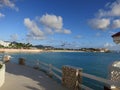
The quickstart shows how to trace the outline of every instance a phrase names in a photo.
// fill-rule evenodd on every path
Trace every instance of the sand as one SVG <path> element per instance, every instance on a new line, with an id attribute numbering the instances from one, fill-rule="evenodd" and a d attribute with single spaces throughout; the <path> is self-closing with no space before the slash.
<path id="1" fill-rule="evenodd" d="M 35 49 L 0 49 L 0 52 L 3 53 L 34 53 L 47 52 L 82 52 L 84 51 L 71 50 L 49 50 Z"/>
<path id="2" fill-rule="evenodd" d="M 41 49 L 0 49 L 0 52 L 3 53 L 38 53 L 44 51 Z"/>

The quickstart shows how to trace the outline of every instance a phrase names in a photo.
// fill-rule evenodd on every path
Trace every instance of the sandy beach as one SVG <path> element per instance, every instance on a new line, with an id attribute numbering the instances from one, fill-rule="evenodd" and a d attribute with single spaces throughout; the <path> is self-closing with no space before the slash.
<path id="1" fill-rule="evenodd" d="M 49 50 L 35 49 L 0 49 L 0 53 L 34 53 L 47 52 L 81 52 L 83 51 L 70 50 Z"/>
<path id="2" fill-rule="evenodd" d="M 43 50 L 41 49 L 0 49 L 0 52 L 3 53 L 36 53 L 43 52 Z"/>

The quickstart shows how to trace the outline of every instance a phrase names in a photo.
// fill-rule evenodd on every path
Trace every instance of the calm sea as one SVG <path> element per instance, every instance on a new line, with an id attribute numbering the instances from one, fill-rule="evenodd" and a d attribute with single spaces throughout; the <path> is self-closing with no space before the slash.
<path id="1" fill-rule="evenodd" d="M 23 57 L 27 60 L 25 61 L 33 61 L 38 60 L 48 63 L 50 63 L 55 66 L 59 68 L 60 68 L 64 65 L 69 65 L 82 68 L 83 70 L 83 72 L 91 74 L 105 78 L 108 78 L 108 73 L 110 65 L 115 61 L 118 60 L 120 61 L 120 53 L 98 53 L 82 52 L 46 52 L 44 53 L 34 53 L 36 54 L 21 53 L 11 54 L 14 58 L 12 60 L 13 62 L 17 62 L 18 60 L 18 58 Z M 91 87 L 95 84 L 96 86 L 101 88 L 101 85 L 96 85 L 96 82 L 95 81 L 89 82 L 90 80 L 85 78 L 84 83 Z M 98 88 L 99 89 L 94 88 L 97 90 L 102 90 Z"/>

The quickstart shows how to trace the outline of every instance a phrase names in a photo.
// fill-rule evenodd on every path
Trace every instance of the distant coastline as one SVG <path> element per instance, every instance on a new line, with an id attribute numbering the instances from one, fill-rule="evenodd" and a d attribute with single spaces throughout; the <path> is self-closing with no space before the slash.
<path id="1" fill-rule="evenodd" d="M 43 50 L 41 49 L 0 49 L 0 53 L 36 53 L 43 52 Z"/>
<path id="2" fill-rule="evenodd" d="M 88 51 L 74 50 L 56 50 L 52 49 L 48 50 L 42 49 L 0 49 L 0 53 L 34 53 L 47 52 L 97 52 L 95 51 Z M 101 51 L 96 51 L 99 52 Z"/>
<path id="3" fill-rule="evenodd" d="M 71 50 L 50 50 L 36 49 L 0 49 L 0 53 L 34 53 L 47 52 L 82 52 L 84 51 Z"/>
<path id="4" fill-rule="evenodd" d="M 72 50 L 45 50 L 45 52 L 84 52 L 84 51 Z"/>
<path id="5" fill-rule="evenodd" d="M 32 45 L 31 43 L 27 43 L 13 42 L 7 42 L 1 41 L 0 46 L 0 52 L 3 53 L 32 53 L 47 52 L 111 52 L 109 49 L 105 48 L 76 48 L 78 49 L 72 48 L 63 48 L 65 47 L 58 48 L 51 46 L 37 45 Z"/>

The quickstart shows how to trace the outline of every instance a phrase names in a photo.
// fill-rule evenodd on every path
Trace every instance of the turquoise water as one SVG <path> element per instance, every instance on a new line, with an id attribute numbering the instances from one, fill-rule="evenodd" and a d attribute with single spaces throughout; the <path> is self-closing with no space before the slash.
<path id="1" fill-rule="evenodd" d="M 114 61 L 119 60 L 120 60 L 120 53 L 96 53 L 80 52 L 48 52 L 44 53 L 40 53 L 30 54 L 26 53 L 12 54 L 13 58 L 14 57 L 12 61 L 15 62 L 17 62 L 18 58 L 23 57 L 28 61 L 33 61 L 38 60 L 48 63 L 50 63 L 55 66 L 59 68 L 62 68 L 63 65 L 69 65 L 82 68 L 83 70 L 83 72 L 91 74 L 105 78 L 108 78 L 108 71 L 109 67 Z M 91 84 L 90 86 L 89 82 L 90 84 L 89 80 L 90 81 L 89 79 L 85 79 L 84 82 L 85 84 L 89 84 L 87 85 L 91 87 L 94 85 L 92 83 L 93 83 L 97 84 L 96 83 L 94 80 Z M 101 87 L 99 84 L 98 87 Z M 100 89 L 95 89 L 98 90 L 102 90 Z M 32 63 L 31 64 L 32 66 Z"/>

